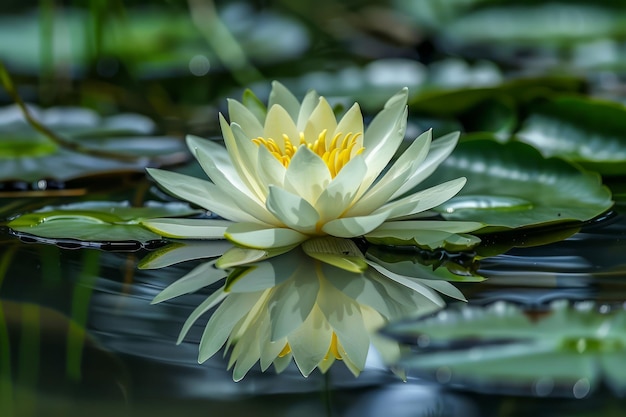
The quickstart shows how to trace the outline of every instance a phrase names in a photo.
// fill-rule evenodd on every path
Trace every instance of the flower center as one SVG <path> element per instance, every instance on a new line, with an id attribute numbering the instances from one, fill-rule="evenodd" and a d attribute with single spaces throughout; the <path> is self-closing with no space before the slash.
<path id="1" fill-rule="evenodd" d="M 319 135 L 317 139 L 313 142 L 307 142 L 301 131 L 298 145 L 294 145 L 291 139 L 284 133 L 282 137 L 282 144 L 271 138 L 265 138 L 259 137 L 251 140 L 258 146 L 264 145 L 276 158 L 283 166 L 288 167 L 292 159 L 299 147 L 305 146 L 322 158 L 328 168 L 333 179 L 343 167 L 355 156 L 362 153 L 365 149 L 362 145 L 362 133 L 359 132 L 355 134 L 351 132 L 347 134 L 338 133 L 328 142 L 326 136 L 328 131 L 325 129 Z"/>

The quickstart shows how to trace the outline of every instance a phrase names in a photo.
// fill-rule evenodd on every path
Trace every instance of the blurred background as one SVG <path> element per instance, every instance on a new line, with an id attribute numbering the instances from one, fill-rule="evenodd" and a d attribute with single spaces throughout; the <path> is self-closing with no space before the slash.
<path id="1" fill-rule="evenodd" d="M 5 0 L 0 8 L 0 57 L 24 101 L 45 105 L 77 105 L 89 107 L 104 115 L 129 111 L 141 113 L 153 119 L 164 133 L 215 133 L 215 106 L 223 105 L 225 96 L 239 97 L 243 88 L 251 87 L 260 97 L 269 90 L 269 80 L 278 79 L 300 94 L 313 87 L 325 95 L 361 100 L 366 111 L 378 108 L 389 93 L 408 85 L 414 97 L 435 91 L 472 87 L 495 86 L 510 78 L 536 76 L 573 77 L 584 82 L 584 88 L 591 94 L 623 102 L 626 61 L 626 1 L 452 0 L 349 0 L 259 1 L 168 0 L 142 1 L 98 0 L 69 1 L 53 0 L 27 1 Z M 3 90 L 0 95 L 2 105 L 13 101 Z"/>

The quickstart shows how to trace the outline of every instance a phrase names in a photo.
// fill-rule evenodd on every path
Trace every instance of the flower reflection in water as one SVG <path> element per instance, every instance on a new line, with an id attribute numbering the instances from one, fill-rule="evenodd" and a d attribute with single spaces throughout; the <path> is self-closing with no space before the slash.
<path id="1" fill-rule="evenodd" d="M 444 305 L 444 300 L 431 288 L 463 300 L 463 295 L 449 283 L 398 275 L 365 259 L 359 252 L 353 257 L 363 262 L 365 267 L 348 269 L 333 265 L 337 260 L 326 262 L 309 255 L 302 246 L 289 252 L 266 260 L 224 270 L 216 267 L 214 261 L 205 262 L 167 288 L 154 299 L 157 303 L 223 281 L 223 285 L 193 311 L 183 326 L 178 342 L 182 341 L 196 320 L 203 314 L 216 307 L 205 328 L 199 345 L 199 362 L 204 362 L 225 346 L 230 355 L 228 366 L 233 368 L 233 379 L 238 382 L 258 361 L 263 372 L 272 365 L 277 372 L 283 371 L 293 360 L 303 375 L 307 376 L 318 367 L 324 373 L 339 359 L 356 377 L 364 368 L 370 345 L 376 349 L 384 360 L 392 360 L 399 355 L 399 343 L 377 335 L 375 331 L 389 321 L 434 311 Z M 331 242 L 352 247 L 353 241 Z M 155 265 L 151 260 L 144 267 Z"/>

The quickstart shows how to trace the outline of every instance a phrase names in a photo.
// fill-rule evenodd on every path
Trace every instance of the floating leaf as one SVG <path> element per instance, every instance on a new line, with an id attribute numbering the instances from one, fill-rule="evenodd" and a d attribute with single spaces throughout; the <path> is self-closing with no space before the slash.
<path id="1" fill-rule="evenodd" d="M 626 175 L 626 169 L 626 109 L 623 105 L 580 97 L 561 97 L 532 107 L 531 113 L 524 122 L 521 129 L 517 134 L 517 138 L 532 145 L 541 151 L 545 157 L 558 156 L 577 163 L 592 170 L 608 175 Z"/>
<path id="2" fill-rule="evenodd" d="M 543 77 L 520 79 L 509 81 L 497 86 L 474 88 L 466 88 L 449 91 L 441 91 L 425 92 L 410 102 L 411 111 L 433 116 L 442 117 L 451 116 L 460 117 L 476 110 L 478 106 L 492 106 L 498 103 L 507 107 L 491 109 L 490 111 L 499 113 L 505 122 L 496 123 L 497 126 L 505 126 L 511 122 L 506 119 L 513 117 L 510 107 L 516 105 L 523 105 L 539 98 L 548 97 L 556 93 L 575 93 L 581 91 L 584 83 L 581 78 L 561 76 L 559 77 Z"/>
<path id="3" fill-rule="evenodd" d="M 184 216 L 198 213 L 198 211 L 190 209 L 188 205 L 180 203 L 173 203 L 165 204 L 148 202 L 145 207 L 131 207 L 128 203 L 106 202 L 83 202 L 54 207 L 47 207 L 35 212 L 21 215 L 10 221 L 8 225 L 12 230 L 46 238 L 59 239 L 73 239 L 81 241 L 96 242 L 132 241 L 145 242 L 162 238 L 140 225 L 140 221 L 145 219 L 166 216 Z"/>
<path id="4" fill-rule="evenodd" d="M 85 108 L 65 107 L 55 107 L 44 110 L 32 105 L 28 106 L 29 111 L 37 121 L 72 144 L 79 144 L 86 152 L 67 149 L 55 143 L 29 125 L 18 107 L 14 105 L 0 108 L 0 182 L 15 181 L 32 182 L 36 184 L 35 189 L 45 189 L 50 179 L 62 182 L 83 176 L 124 171 L 142 172 L 147 165 L 158 165 L 182 162 L 189 157 L 183 142 L 173 137 L 152 136 L 155 126 L 149 118 L 136 114 L 121 114 L 109 117 L 102 117 L 93 111 Z M 118 160 L 89 154 L 89 150 L 111 152 L 124 156 L 129 160 Z"/>
<path id="5" fill-rule="evenodd" d="M 400 360 L 399 365 L 431 377 L 442 383 L 449 383 L 476 391 L 510 393 L 541 396 L 549 395 L 582 398 L 594 391 L 603 380 L 619 395 L 626 393 L 626 380 L 623 375 L 626 353 L 626 310 L 620 305 L 597 305 L 592 302 L 582 302 L 574 305 L 561 300 L 551 303 L 550 308 L 523 308 L 510 303 L 498 302 L 486 307 L 467 305 L 461 305 L 412 322 L 402 322 L 389 326 L 384 333 L 415 347 L 414 351 Z"/>
<path id="6" fill-rule="evenodd" d="M 458 195 L 435 209 L 447 220 L 479 221 L 487 225 L 483 232 L 556 223 L 588 220 L 601 214 L 612 206 L 611 192 L 601 184 L 599 175 L 582 170 L 561 159 L 554 158 L 544 159 L 537 150 L 526 144 L 518 142 L 500 144 L 491 139 L 463 140 L 450 156 L 426 182 L 434 184 L 461 176 L 467 176 L 467 183 Z"/>

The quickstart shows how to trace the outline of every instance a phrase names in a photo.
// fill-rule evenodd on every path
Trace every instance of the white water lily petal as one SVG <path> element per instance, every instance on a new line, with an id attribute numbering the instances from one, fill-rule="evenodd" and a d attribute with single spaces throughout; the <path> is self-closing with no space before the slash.
<path id="1" fill-rule="evenodd" d="M 265 204 L 261 201 L 252 193 L 248 189 L 246 193 L 238 189 L 236 185 L 230 181 L 228 177 L 223 172 L 219 170 L 210 156 L 201 151 L 195 156 L 206 173 L 221 190 L 227 190 L 230 197 L 238 207 L 263 224 L 269 224 L 280 227 L 280 223 L 274 215 L 265 210 Z"/>
<path id="2" fill-rule="evenodd" d="M 263 125 L 251 111 L 242 104 L 235 100 L 229 99 L 227 100 L 230 123 L 238 124 L 249 137 L 257 137 L 263 135 Z"/>
<path id="3" fill-rule="evenodd" d="M 468 301 L 462 293 L 462 292 L 449 282 L 442 280 L 437 280 L 419 279 L 419 282 L 423 284 L 432 288 L 438 292 L 461 301 Z M 406 277 L 410 279 L 412 277 Z"/>
<path id="4" fill-rule="evenodd" d="M 482 228 L 484 224 L 478 222 L 460 221 L 430 220 L 421 220 L 417 221 L 388 221 L 372 232 L 371 235 L 382 236 L 395 236 L 399 237 L 412 236 L 420 230 L 432 230 L 443 231 L 451 233 L 468 233 Z"/>
<path id="5" fill-rule="evenodd" d="M 398 217 L 407 216 L 427 210 L 437 206 L 448 200 L 458 193 L 464 185 L 466 181 L 466 177 L 462 177 L 435 186 L 387 204 L 383 206 L 373 213 L 382 212 L 390 212 L 389 221 Z"/>
<path id="6" fill-rule="evenodd" d="M 245 337 L 240 340 L 235 347 L 236 350 L 242 349 L 241 353 L 233 351 L 231 358 L 237 359 L 233 371 L 233 381 L 238 382 L 243 379 L 243 378 L 256 362 L 258 357 L 260 356 L 260 347 L 256 335 L 250 335 L 246 334 Z"/>
<path id="7" fill-rule="evenodd" d="M 283 187 L 286 173 L 286 168 L 280 163 L 276 157 L 275 158 L 265 146 L 260 146 L 258 152 L 258 174 L 261 181 L 268 185 L 273 185 Z"/>
<path id="8" fill-rule="evenodd" d="M 418 137 L 395 162 L 391 167 L 361 198 L 346 215 L 359 215 L 368 214 L 385 203 L 405 184 L 407 180 L 420 165 L 427 156 L 432 137 L 432 131 L 428 130 Z"/>
<path id="9" fill-rule="evenodd" d="M 225 299 L 227 295 L 222 288 L 220 288 L 217 290 L 208 297 L 199 305 L 194 310 L 189 316 L 183 325 L 178 338 L 177 343 L 178 344 L 182 343 L 183 340 L 195 322 L 205 313 L 217 305 Z"/>
<path id="10" fill-rule="evenodd" d="M 302 244 L 302 251 L 312 258 L 341 269 L 358 275 L 368 267 L 362 252 L 352 240 L 326 236 L 319 238 L 309 239 Z"/>
<path id="11" fill-rule="evenodd" d="M 408 95 L 408 89 L 403 89 L 388 100 L 383 110 L 376 115 L 366 130 L 364 134 L 363 144 L 365 148 L 363 155 L 365 158 L 368 169 L 367 175 L 364 179 L 360 192 L 361 195 L 367 190 L 391 159 L 397 150 L 404 136 L 408 111 L 406 107 Z"/>
<path id="12" fill-rule="evenodd" d="M 316 91 L 310 89 L 305 96 L 300 107 L 297 119 L 297 128 L 299 132 L 304 132 L 305 127 L 307 122 L 315 108 L 319 102 L 319 96 Z"/>
<path id="13" fill-rule="evenodd" d="M 225 269 L 249 263 L 256 262 L 278 256 L 291 250 L 294 246 L 263 249 L 256 249 L 237 247 L 235 246 L 224 252 L 220 258 L 216 261 L 216 266 L 219 268 Z"/>
<path id="14" fill-rule="evenodd" d="M 226 272 L 215 267 L 215 261 L 211 261 L 199 265 L 184 276 L 167 287 L 162 291 L 152 300 L 151 304 L 155 304 L 186 294 L 196 291 L 204 287 L 211 285 L 220 280 L 226 277 Z"/>
<path id="15" fill-rule="evenodd" d="M 335 131 L 333 135 L 339 133 L 346 134 L 350 133 L 357 134 L 363 134 L 364 130 L 363 123 L 363 118 L 360 107 L 358 103 L 354 103 L 352 107 L 346 112 L 338 123 Z M 332 132 L 328 132 L 329 134 Z"/>
<path id="16" fill-rule="evenodd" d="M 239 125 L 235 123 L 229 125 L 220 113 L 220 124 L 226 147 L 231 157 L 232 162 L 242 181 L 259 199 L 263 200 L 265 193 L 264 185 L 259 183 L 256 173 L 256 163 L 258 150 L 258 146 L 251 141 L 245 134 Z"/>
<path id="17" fill-rule="evenodd" d="M 331 181 L 331 176 L 327 166 L 319 156 L 305 146 L 300 146 L 294 156 L 286 172 L 285 179 L 285 189 L 302 197 L 310 203 L 313 204 Z"/>
<path id="18" fill-rule="evenodd" d="M 236 244 L 251 248 L 262 249 L 283 247 L 297 244 L 307 239 L 308 236 L 292 229 L 284 228 L 269 228 L 257 223 L 242 223 L 236 223 L 228 227 L 224 235 L 228 239 Z"/>
<path id="19" fill-rule="evenodd" d="M 200 138 L 189 134 L 186 138 L 187 145 L 191 152 L 195 156 L 201 152 L 208 156 L 210 156 L 219 171 L 223 173 L 235 187 L 241 191 L 252 195 L 249 189 L 242 180 L 232 163 L 231 158 L 225 147 L 211 140 Z"/>
<path id="20" fill-rule="evenodd" d="M 271 340 L 275 341 L 288 336 L 292 332 L 301 325 L 309 315 L 315 303 L 318 296 L 319 286 L 319 281 L 315 278 L 317 271 L 304 268 L 298 268 L 292 272 L 291 279 L 275 288 L 272 295 L 268 301 L 271 324 Z"/>
<path id="21" fill-rule="evenodd" d="M 272 81 L 272 88 L 268 100 L 268 108 L 272 108 L 274 105 L 278 105 L 285 109 L 293 121 L 297 120 L 300 107 L 300 103 L 296 97 L 281 83 L 277 81 Z"/>
<path id="22" fill-rule="evenodd" d="M 298 231 L 302 233 L 314 233 L 316 230 L 316 226 L 320 218 L 319 214 L 313 206 L 303 198 L 297 195 L 291 193 L 281 188 L 270 185 L 269 193 L 266 204 L 267 210 L 271 213 L 285 225 L 290 228 Z"/>
<path id="23" fill-rule="evenodd" d="M 358 200 L 344 215 L 349 217 L 356 216 L 361 216 L 370 214 L 388 201 L 390 197 L 395 191 L 399 187 L 404 183 L 411 173 L 410 170 L 406 170 L 398 173 L 394 176 L 387 176 L 386 185 L 385 187 L 377 187 L 375 186 Z"/>
<path id="24" fill-rule="evenodd" d="M 238 292 L 247 292 L 256 291 L 277 286 L 291 277 L 301 264 L 301 257 L 291 254 L 286 256 L 274 257 L 270 261 L 258 262 L 248 265 L 243 265 L 242 269 L 246 268 L 243 273 L 231 273 L 228 278 L 225 287 L 225 291 Z M 257 251 L 254 250 L 238 248 L 243 251 Z"/>
<path id="25" fill-rule="evenodd" d="M 222 269 L 231 268 L 238 265 L 252 263 L 263 259 L 267 256 L 268 252 L 262 249 L 253 249 L 234 246 L 227 251 L 219 258 L 217 266 Z"/>
<path id="26" fill-rule="evenodd" d="M 193 203 L 202 207 L 222 217 L 236 222 L 245 221 L 255 221 L 255 218 L 240 209 L 229 195 L 212 183 L 193 177 L 173 172 L 158 169 L 148 168 L 147 171 L 161 186 L 174 196 Z"/>
<path id="27" fill-rule="evenodd" d="M 380 226 L 388 217 L 390 213 L 385 211 L 365 216 L 355 217 L 341 218 L 333 220 L 327 223 L 322 227 L 322 231 L 332 236 L 348 238 L 361 236 L 366 234 Z"/>
<path id="28" fill-rule="evenodd" d="M 263 372 L 268 369 L 270 365 L 277 360 L 280 359 L 278 355 L 283 351 L 287 342 L 286 338 L 273 342 L 270 339 L 269 334 L 269 330 L 264 328 L 265 329 L 261 329 L 260 336 L 260 356 L 259 361 L 261 369 Z M 268 325 L 270 320 L 267 320 Z"/>
<path id="29" fill-rule="evenodd" d="M 238 124 L 229 125 L 221 114 L 219 116 L 220 124 L 226 147 L 231 158 L 233 165 L 242 181 L 258 198 L 263 199 L 264 195 L 264 191 L 263 187 L 259 185 L 254 173 L 256 169 L 256 155 L 258 151 L 258 147 L 249 139 L 244 137 L 245 135 Z"/>
<path id="30" fill-rule="evenodd" d="M 276 373 L 280 373 L 284 371 L 291 363 L 293 357 L 294 356 L 290 353 L 282 357 L 279 357 L 274 360 L 274 368 Z"/>
<path id="31" fill-rule="evenodd" d="M 215 163 L 220 169 L 230 173 L 235 173 L 236 178 L 240 180 L 239 176 L 234 168 L 229 154 L 224 146 L 212 140 L 199 137 L 192 135 L 187 135 L 185 139 L 187 146 L 194 157 L 199 150 L 206 154 L 211 156 Z"/>
<path id="32" fill-rule="evenodd" d="M 226 229 L 234 223 L 226 220 L 212 219 L 197 219 L 175 218 L 153 218 L 155 219 L 143 220 L 139 223 L 145 227 L 164 237 L 174 238 L 197 239 L 223 239 Z"/>
<path id="33" fill-rule="evenodd" d="M 369 348 L 369 337 L 368 332 L 364 325 L 358 304 L 352 299 L 348 297 L 334 287 L 326 282 L 322 282 L 320 286 L 320 294 L 317 304 L 324 315 L 335 332 L 339 343 L 344 348 L 344 361 L 349 359 L 358 369 L 363 369 Z"/>
<path id="34" fill-rule="evenodd" d="M 279 105 L 274 105 L 269 108 L 264 129 L 263 137 L 266 139 L 273 139 L 278 144 L 280 148 L 284 150 L 285 142 L 283 135 L 286 135 L 295 146 L 299 143 L 299 133 L 293 120 L 287 110 Z"/>
<path id="35" fill-rule="evenodd" d="M 355 274 L 344 270 L 340 270 L 324 265 L 322 268 L 325 278 L 338 289 L 349 297 L 355 300 L 360 304 L 368 305 L 387 318 L 396 317 L 402 317 L 406 315 L 403 310 L 399 308 L 400 304 L 395 299 L 391 298 L 386 288 L 391 284 L 395 284 L 393 281 L 387 282 L 384 285 L 376 280 L 370 279 L 366 279 L 363 274 Z M 402 291 L 406 292 L 406 288 L 403 287 Z"/>
<path id="36" fill-rule="evenodd" d="M 389 278 L 377 270 L 370 267 L 363 273 L 367 278 L 382 285 L 385 291 L 385 298 L 391 302 L 397 303 L 399 308 L 407 308 L 411 315 L 425 311 L 432 311 L 441 307 L 441 298 L 435 299 L 436 302 L 428 297 L 432 294 L 429 292 L 427 296 L 415 291 L 408 291 L 406 286 Z"/>
<path id="37" fill-rule="evenodd" d="M 446 304 L 439 295 L 431 289 L 423 284 L 415 281 L 409 277 L 403 276 L 390 271 L 376 263 L 368 260 L 369 265 L 384 276 L 391 279 L 408 288 L 424 296 L 438 306 L 442 307 Z"/>
<path id="38" fill-rule="evenodd" d="M 233 247 L 231 243 L 222 239 L 210 241 L 197 241 L 175 242 L 170 243 L 151 252 L 145 257 L 141 259 L 137 266 L 140 269 L 159 269 L 176 264 L 193 260 L 217 257 Z"/>
<path id="39" fill-rule="evenodd" d="M 307 142 L 312 143 L 317 140 L 322 131 L 326 130 L 326 143 L 327 149 L 332 139 L 332 133 L 336 131 L 337 123 L 334 113 L 331 107 L 324 97 L 320 97 L 317 104 L 305 126 L 304 133 Z"/>
<path id="40" fill-rule="evenodd" d="M 334 219 L 343 215 L 353 202 L 360 183 L 367 170 L 363 157 L 359 155 L 349 161 L 332 181 L 328 185 L 322 192 L 315 203 L 315 205 L 320 215 L 322 224 Z"/>
<path id="41" fill-rule="evenodd" d="M 458 141 L 460 133 L 458 132 L 454 132 L 448 134 L 433 141 L 430 147 L 429 152 L 422 164 L 420 164 L 411 176 L 407 180 L 404 185 L 397 190 L 391 198 L 393 199 L 401 196 L 415 187 L 434 172 L 435 170 L 452 151 L 455 147 Z"/>
<path id="42" fill-rule="evenodd" d="M 288 342 L 293 353 L 296 364 L 303 375 L 307 376 L 314 370 L 327 354 L 331 343 L 333 330 L 330 325 L 322 313 L 319 307 L 315 306 L 309 315 L 299 328 L 290 333 L 287 338 Z"/>
<path id="43" fill-rule="evenodd" d="M 230 294 L 212 315 L 206 326 L 201 339 L 199 347 L 199 355 L 198 362 L 202 363 L 212 356 L 225 344 L 227 339 L 237 322 L 248 313 L 248 304 L 257 302 L 260 298 L 260 292 L 254 293 L 244 293 Z"/>

